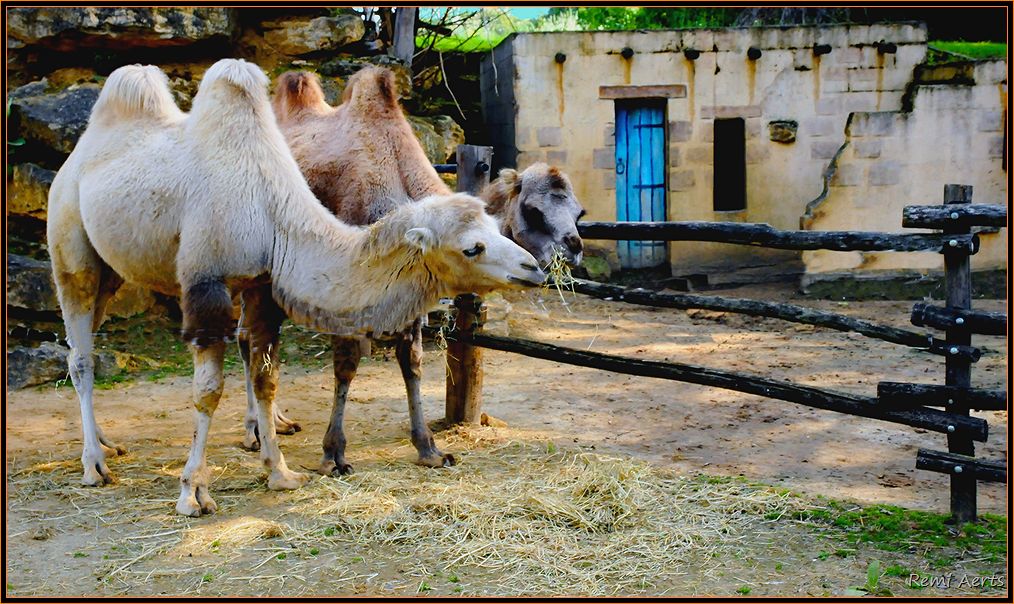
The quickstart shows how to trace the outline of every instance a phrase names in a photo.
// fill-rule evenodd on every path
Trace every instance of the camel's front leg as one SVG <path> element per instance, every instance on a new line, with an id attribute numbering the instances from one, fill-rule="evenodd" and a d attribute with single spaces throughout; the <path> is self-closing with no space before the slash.
<path id="1" fill-rule="evenodd" d="M 254 390 L 250 364 L 250 347 L 246 329 L 241 329 L 238 338 L 238 343 L 243 364 L 247 399 L 247 409 L 244 421 L 245 434 L 243 440 L 243 447 L 252 451 L 256 451 L 260 449 L 258 434 L 257 400 Z M 274 422 L 276 434 L 293 434 L 301 430 L 301 426 L 283 415 L 280 409 L 275 405 Z M 241 315 L 241 325 L 246 326 L 244 322 L 245 317 Z"/>
<path id="2" fill-rule="evenodd" d="M 259 287 L 243 292 L 243 313 L 247 317 L 250 360 L 249 364 L 253 393 L 257 403 L 257 422 L 261 456 L 263 462 L 269 471 L 268 488 L 274 490 L 296 489 L 306 483 L 308 475 L 291 471 L 287 466 L 278 444 L 275 428 L 275 416 L 273 400 L 276 393 L 279 373 L 278 354 L 279 330 L 285 315 L 271 297 L 270 287 Z"/>
<path id="3" fill-rule="evenodd" d="M 318 470 L 320 474 L 334 476 L 351 474 L 354 468 L 345 461 L 346 439 L 343 428 L 344 413 L 351 382 L 354 378 L 359 364 L 362 349 L 359 338 L 353 338 L 334 336 L 332 340 L 334 378 L 335 376 L 334 398 L 331 418 L 323 442 L 323 457 Z"/>
<path id="4" fill-rule="evenodd" d="M 195 430 L 188 460 L 181 475 L 181 491 L 176 507 L 178 513 L 188 516 L 199 517 L 202 513 L 207 514 L 213 513 L 218 507 L 210 495 L 210 478 L 206 463 L 206 448 L 212 416 L 218 405 L 223 389 L 223 368 L 224 354 L 226 343 L 222 341 L 202 346 L 197 344 L 192 347 L 194 363 L 193 396 L 195 408 Z"/>
<path id="5" fill-rule="evenodd" d="M 396 354 L 406 386 L 411 426 L 411 439 L 418 452 L 417 464 L 433 467 L 454 466 L 455 462 L 453 455 L 443 453 L 436 447 L 433 436 L 424 418 L 420 388 L 422 353 L 422 319 L 415 320 L 411 328 L 402 333 L 397 343 Z"/>

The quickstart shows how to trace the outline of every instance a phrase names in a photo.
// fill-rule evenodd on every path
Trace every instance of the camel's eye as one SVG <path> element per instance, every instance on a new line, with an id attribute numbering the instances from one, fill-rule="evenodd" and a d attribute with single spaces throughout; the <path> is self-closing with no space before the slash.
<path id="1" fill-rule="evenodd" d="M 473 248 L 467 249 L 462 252 L 465 256 L 470 258 L 475 257 L 479 255 L 485 251 L 485 245 L 481 243 L 477 243 Z"/>
<path id="2" fill-rule="evenodd" d="M 522 216 L 527 226 L 534 231 L 548 232 L 548 231 L 543 212 L 539 209 L 531 205 L 526 204 L 522 204 L 521 208 Z"/>

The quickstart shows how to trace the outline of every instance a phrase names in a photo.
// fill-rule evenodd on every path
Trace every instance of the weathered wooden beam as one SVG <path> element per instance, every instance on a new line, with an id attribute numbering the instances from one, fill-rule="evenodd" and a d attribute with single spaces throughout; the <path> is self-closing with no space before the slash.
<path id="1" fill-rule="evenodd" d="M 483 376 L 482 365 L 482 350 L 462 339 L 452 340 L 448 339 L 446 354 L 445 420 L 450 424 L 461 423 L 478 423 L 481 413 Z M 453 303 L 455 311 L 454 320 L 454 329 L 456 333 L 471 334 L 481 325 L 485 309 L 480 298 L 473 294 L 463 294 L 456 297 Z"/>
<path id="2" fill-rule="evenodd" d="M 843 315 L 790 304 L 774 303 L 747 299 L 685 294 L 664 294 L 641 289 L 632 289 L 575 278 L 572 284 L 564 286 L 578 293 L 604 299 L 615 300 L 634 304 L 666 308 L 687 309 L 702 309 L 773 318 L 791 322 L 814 325 L 847 332 L 855 332 L 871 337 L 906 346 L 929 349 L 933 344 L 933 338 L 929 335 L 891 327 Z M 947 354 L 947 351 L 937 350 L 937 354 Z"/>
<path id="3" fill-rule="evenodd" d="M 546 360 L 634 375 L 667 379 L 722 388 L 796 403 L 811 407 L 901 424 L 947 434 L 957 433 L 976 440 L 985 441 L 988 435 L 987 421 L 977 418 L 957 415 L 925 407 L 900 411 L 883 409 L 876 404 L 876 399 L 857 396 L 744 374 L 717 370 L 693 365 L 636 359 L 566 348 L 527 340 L 483 334 L 452 333 L 447 335 L 448 341 L 465 340 L 476 346 L 521 354 Z"/>
<path id="4" fill-rule="evenodd" d="M 953 359 L 960 360 L 967 363 L 974 363 L 981 359 L 981 352 L 979 349 L 969 345 L 953 343 L 941 340 L 934 339 L 927 351 L 944 356 L 948 359 Z"/>
<path id="5" fill-rule="evenodd" d="M 1007 335 L 1007 314 L 998 312 L 975 311 L 968 309 L 936 306 L 920 302 L 913 306 L 911 321 L 913 325 L 929 327 L 942 330 L 951 329 L 964 329 L 972 333 L 987 335 Z"/>
<path id="6" fill-rule="evenodd" d="M 965 228 L 974 226 L 1007 227 L 1007 207 L 1000 205 L 976 204 L 969 204 L 961 207 L 955 207 L 951 205 L 926 205 L 906 206 L 903 210 L 902 227 L 914 228 L 943 229 L 953 227 L 960 227 Z"/>
<path id="7" fill-rule="evenodd" d="M 599 86 L 599 99 L 605 99 L 657 98 L 685 98 L 687 95 L 687 85 L 677 84 L 675 85 L 626 85 L 604 86 Z"/>
<path id="8" fill-rule="evenodd" d="M 879 382 L 877 389 L 878 404 L 893 409 L 903 409 L 921 406 L 937 406 L 947 408 L 957 406 L 980 410 L 1007 410 L 1007 394 L 1005 390 L 996 390 L 973 388 L 964 388 L 942 385 L 894 382 Z"/>
<path id="9" fill-rule="evenodd" d="M 957 454 L 924 449 L 919 449 L 917 453 L 916 469 L 921 469 L 966 477 L 970 476 L 977 480 L 984 481 L 1007 483 L 1007 467 L 1005 463 L 1000 462 L 976 459 L 971 457 Z"/>
<path id="10" fill-rule="evenodd" d="M 578 224 L 579 234 L 585 239 L 676 241 L 705 241 L 794 250 L 868 251 L 929 251 L 962 250 L 973 255 L 979 249 L 979 240 L 975 234 L 952 235 L 936 234 L 891 234 L 875 232 L 833 231 L 783 231 L 762 223 L 732 223 L 685 221 L 681 222 L 583 222 Z"/>
<path id="11" fill-rule="evenodd" d="M 457 180 L 457 191 L 477 195 L 490 181 L 490 169 L 493 151 L 492 147 L 487 146 L 463 145 L 458 146 L 456 152 Z"/>
<path id="12" fill-rule="evenodd" d="M 950 246 L 944 252 L 946 306 L 966 310 L 971 309 L 972 291 L 970 255 L 958 246 Z M 977 484 L 973 475 L 952 474 L 950 488 L 950 506 L 953 520 L 958 523 L 974 522 L 977 517 Z M 946 357 L 945 378 L 946 385 L 959 388 L 971 388 L 971 365 L 969 361 L 955 355 Z M 973 186 L 954 184 L 947 184 L 944 188 L 944 204 L 953 208 L 964 208 L 972 203 Z M 974 457 L 974 442 L 964 434 L 948 434 L 948 452 Z M 971 346 L 971 334 L 965 329 L 951 328 L 946 330 L 946 339 L 949 344 L 961 346 Z M 970 226 L 954 225 L 943 228 L 945 236 L 956 237 L 970 233 Z M 970 412 L 967 406 L 956 404 L 952 406 L 953 413 L 966 415 Z"/>

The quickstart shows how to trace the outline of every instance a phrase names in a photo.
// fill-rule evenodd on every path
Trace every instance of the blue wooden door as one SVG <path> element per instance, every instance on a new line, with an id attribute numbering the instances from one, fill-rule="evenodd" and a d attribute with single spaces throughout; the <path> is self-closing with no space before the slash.
<path id="1" fill-rule="evenodd" d="M 665 153 L 666 149 L 665 99 L 639 99 L 617 102 L 615 119 L 617 221 L 666 221 Z M 667 262 L 665 241 L 618 241 L 617 246 L 622 268 L 641 268 L 654 267 Z"/>

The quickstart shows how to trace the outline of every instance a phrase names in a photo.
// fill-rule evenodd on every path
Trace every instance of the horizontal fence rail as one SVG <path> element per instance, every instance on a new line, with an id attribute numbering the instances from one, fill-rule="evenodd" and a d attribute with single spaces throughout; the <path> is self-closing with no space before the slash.
<path id="1" fill-rule="evenodd" d="M 974 226 L 1003 227 L 1007 226 L 1007 208 L 1001 205 L 979 204 L 964 204 L 960 206 L 950 205 L 928 205 L 906 206 L 903 210 L 902 226 L 908 228 L 918 228 L 947 229 L 959 227 L 965 228 Z"/>
<path id="2" fill-rule="evenodd" d="M 979 410 L 1007 410 L 1007 391 L 940 385 L 884 381 L 879 383 L 877 388 L 879 404 L 888 408 L 901 409 L 924 405 L 946 407 L 956 406 Z"/>
<path id="3" fill-rule="evenodd" d="M 1005 463 L 977 459 L 967 456 L 952 453 L 923 449 L 918 449 L 916 468 L 955 475 L 971 474 L 976 480 L 1007 483 L 1007 468 Z"/>
<path id="4" fill-rule="evenodd" d="M 854 332 L 893 343 L 918 348 L 929 349 L 933 344 L 933 336 L 883 325 L 834 313 L 822 311 L 790 304 L 774 303 L 747 299 L 683 294 L 663 294 L 638 288 L 634 289 L 575 278 L 572 283 L 561 284 L 561 288 L 571 289 L 575 292 L 603 299 L 622 301 L 633 304 L 666 308 L 685 309 L 701 309 L 780 319 L 785 321 L 820 326 L 847 332 Z M 937 353 L 946 354 L 945 350 Z"/>
<path id="5" fill-rule="evenodd" d="M 946 434 L 962 434 L 971 439 L 984 442 L 988 435 L 988 426 L 985 420 L 968 416 L 957 415 L 924 407 L 902 410 L 889 410 L 878 406 L 874 398 L 862 397 L 739 373 L 722 371 L 686 364 L 634 359 L 618 356 L 578 350 L 527 340 L 476 333 L 452 331 L 444 335 L 448 341 L 465 342 L 474 346 L 515 353 L 546 360 L 634 375 L 667 379 L 716 387 L 783 400 L 812 407 L 896 423 Z"/>
<path id="6" fill-rule="evenodd" d="M 611 240 L 700 241 L 747 245 L 790 250 L 875 251 L 924 251 L 943 252 L 947 250 L 963 250 L 971 254 L 977 253 L 980 239 L 974 234 L 947 235 L 943 234 L 891 234 L 875 232 L 833 231 L 786 231 L 776 229 L 767 224 L 745 223 L 686 222 L 583 222 L 578 224 L 578 231 L 583 238 Z"/>
<path id="7" fill-rule="evenodd" d="M 913 306 L 911 321 L 913 325 L 929 327 L 942 330 L 951 329 L 964 329 L 972 333 L 984 335 L 1007 335 L 1007 317 L 1005 313 L 978 311 L 967 309 L 934 306 L 926 303 L 917 303 Z"/>

